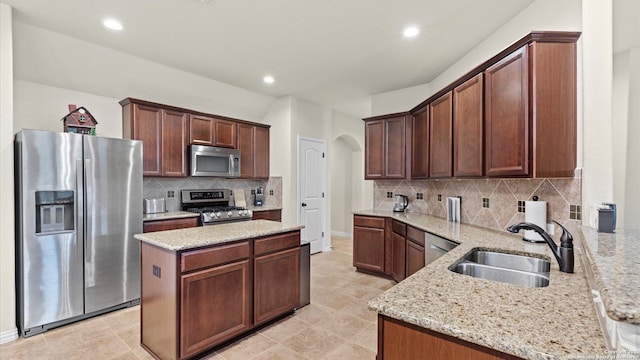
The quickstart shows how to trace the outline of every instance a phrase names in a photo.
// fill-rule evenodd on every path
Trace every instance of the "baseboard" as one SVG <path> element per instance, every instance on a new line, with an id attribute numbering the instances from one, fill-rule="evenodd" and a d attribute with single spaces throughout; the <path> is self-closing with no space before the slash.
<path id="1" fill-rule="evenodd" d="M 13 341 L 17 340 L 19 337 L 17 328 L 15 328 L 0 333 L 0 344 L 4 344 Z"/>
<path id="2" fill-rule="evenodd" d="M 333 236 L 347 237 L 350 238 L 352 237 L 352 233 L 341 232 L 337 231 L 332 231 L 331 234 Z"/>

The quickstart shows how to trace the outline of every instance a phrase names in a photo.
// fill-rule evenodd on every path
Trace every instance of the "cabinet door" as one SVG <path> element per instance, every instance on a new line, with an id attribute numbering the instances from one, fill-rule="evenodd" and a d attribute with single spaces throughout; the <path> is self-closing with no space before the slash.
<path id="1" fill-rule="evenodd" d="M 480 74 L 467 81 L 453 90 L 453 100 L 454 104 L 453 113 L 453 144 L 454 170 L 453 175 L 457 177 L 471 176 L 475 176 L 479 177 L 483 175 L 483 75 Z"/>
<path id="2" fill-rule="evenodd" d="M 259 324 L 291 311 L 300 304 L 300 248 L 298 247 L 292 249 L 254 258 L 254 320 L 255 326 Z"/>
<path id="3" fill-rule="evenodd" d="M 212 268 L 186 275 L 181 277 L 181 312 L 180 327 L 181 335 L 180 354 L 183 359 L 229 339 L 251 328 L 251 277 L 249 260 L 245 260 Z"/>
<path id="4" fill-rule="evenodd" d="M 132 139 L 143 141 L 143 176 L 162 176 L 162 112 L 159 108 L 136 104 L 133 104 L 132 120 Z"/>
<path id="5" fill-rule="evenodd" d="M 384 167 L 384 177 L 387 179 L 405 179 L 405 116 L 385 120 L 385 124 Z"/>
<path id="6" fill-rule="evenodd" d="M 188 134 L 188 118 L 185 113 L 162 109 L 162 175 L 176 177 L 187 177 L 187 168 L 186 153 Z"/>
<path id="7" fill-rule="evenodd" d="M 214 123 L 213 119 L 209 117 L 200 116 L 196 115 L 190 115 L 190 123 L 189 127 L 190 129 L 189 134 L 190 144 L 206 145 L 213 146 Z"/>
<path id="8" fill-rule="evenodd" d="M 527 48 L 526 45 L 489 68 L 485 72 L 485 154 L 485 175 L 490 176 L 525 176 L 529 174 L 529 162 L 528 71 Z"/>
<path id="9" fill-rule="evenodd" d="M 226 120 L 219 119 L 215 119 L 214 121 L 213 142 L 213 146 L 231 148 L 237 148 L 237 125 L 235 122 Z"/>
<path id="10" fill-rule="evenodd" d="M 383 229 L 370 228 L 354 226 L 354 232 L 353 236 L 354 241 L 353 254 L 353 263 L 354 267 L 377 272 L 384 273 L 385 243 L 385 230 Z"/>
<path id="11" fill-rule="evenodd" d="M 238 124 L 238 148 L 240 152 L 240 178 L 253 178 L 254 174 L 254 126 L 245 124 Z"/>
<path id="12" fill-rule="evenodd" d="M 394 232 L 391 235 L 391 274 L 395 281 L 402 281 L 405 277 L 405 244 L 406 240 L 403 236 Z"/>
<path id="13" fill-rule="evenodd" d="M 430 138 L 430 149 L 429 154 L 430 158 L 429 162 L 430 168 L 429 177 L 434 178 L 452 177 L 452 97 L 451 92 L 449 92 L 434 101 L 429 106 L 430 130 L 429 134 Z"/>
<path id="14" fill-rule="evenodd" d="M 421 179 L 428 178 L 429 174 L 429 137 L 428 106 L 426 106 L 412 116 L 412 125 L 411 166 L 411 175 L 412 179 Z"/>
<path id="15" fill-rule="evenodd" d="M 425 266 L 425 247 L 415 243 L 413 241 L 407 240 L 406 243 L 406 277 L 408 277 Z"/>
<path id="16" fill-rule="evenodd" d="M 269 128 L 257 126 L 254 129 L 255 133 L 254 140 L 254 177 L 261 179 L 269 179 L 269 174 L 270 163 L 269 160 L 270 157 Z"/>
<path id="17" fill-rule="evenodd" d="M 275 221 L 281 222 L 281 210 L 268 210 L 266 211 L 254 211 L 253 213 L 252 220 L 257 220 L 261 219 Z"/>
<path id="18" fill-rule="evenodd" d="M 384 142 L 385 138 L 384 134 L 385 130 L 385 124 L 383 120 L 376 121 L 365 122 L 365 179 L 382 179 L 384 176 Z"/>

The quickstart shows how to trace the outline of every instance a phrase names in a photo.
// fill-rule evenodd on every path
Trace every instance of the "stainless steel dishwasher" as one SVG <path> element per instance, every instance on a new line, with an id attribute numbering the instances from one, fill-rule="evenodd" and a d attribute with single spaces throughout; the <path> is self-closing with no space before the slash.
<path id="1" fill-rule="evenodd" d="M 300 262 L 300 305 L 295 309 L 298 309 L 310 303 L 310 243 L 304 243 L 301 245 Z"/>
<path id="2" fill-rule="evenodd" d="M 425 266 L 426 266 L 433 262 L 448 252 L 455 248 L 458 244 L 454 242 L 436 235 L 426 232 L 425 233 Z"/>

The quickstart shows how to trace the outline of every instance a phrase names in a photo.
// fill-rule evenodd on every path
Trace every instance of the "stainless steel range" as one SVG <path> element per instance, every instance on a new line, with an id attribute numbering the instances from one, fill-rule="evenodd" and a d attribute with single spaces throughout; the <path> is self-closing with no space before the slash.
<path id="1" fill-rule="evenodd" d="M 200 221 L 201 225 L 211 225 L 228 222 L 247 221 L 252 219 L 252 211 L 242 207 L 236 207 L 231 190 L 225 189 L 199 189 L 195 190 L 181 190 L 181 204 L 182 210 L 200 214 Z"/>

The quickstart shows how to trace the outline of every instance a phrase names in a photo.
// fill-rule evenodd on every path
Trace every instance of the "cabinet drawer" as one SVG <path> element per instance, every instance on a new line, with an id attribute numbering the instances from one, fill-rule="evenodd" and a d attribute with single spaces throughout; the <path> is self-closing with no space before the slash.
<path id="1" fill-rule="evenodd" d="M 394 220 L 392 222 L 392 230 L 393 232 L 403 236 L 403 237 L 406 236 L 407 232 L 407 225 L 401 222 Z"/>
<path id="2" fill-rule="evenodd" d="M 358 215 L 354 216 L 354 226 L 366 227 L 373 228 L 377 228 L 384 229 L 385 222 L 384 218 L 375 217 L 361 216 L 356 216 Z"/>
<path id="3" fill-rule="evenodd" d="M 300 232 L 298 231 L 257 239 L 254 242 L 254 250 L 255 256 L 263 254 L 286 249 L 300 246 Z"/>
<path id="4" fill-rule="evenodd" d="M 185 272 L 226 263 L 250 257 L 250 250 L 249 241 L 243 242 L 192 251 L 186 252 L 181 255 L 181 271 Z"/>
<path id="5" fill-rule="evenodd" d="M 407 233 L 406 237 L 413 242 L 420 245 L 424 246 L 425 242 L 425 232 L 416 228 L 411 226 L 407 226 Z"/>
<path id="6" fill-rule="evenodd" d="M 149 221 L 143 222 L 143 233 L 151 232 L 168 230 L 179 229 L 198 226 L 198 217 L 192 217 L 188 218 L 174 219 L 165 220 Z"/>

